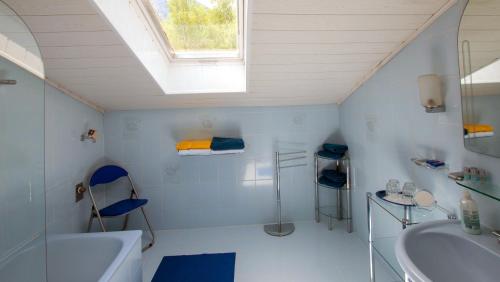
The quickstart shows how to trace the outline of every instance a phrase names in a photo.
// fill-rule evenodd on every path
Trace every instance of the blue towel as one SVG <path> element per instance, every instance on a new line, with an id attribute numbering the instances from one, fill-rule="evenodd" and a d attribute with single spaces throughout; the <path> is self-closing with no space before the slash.
<path id="1" fill-rule="evenodd" d="M 342 172 L 339 172 L 335 170 L 323 170 L 321 174 L 329 180 L 335 182 L 341 182 L 342 184 L 346 182 L 346 174 Z"/>
<path id="2" fill-rule="evenodd" d="M 323 149 L 329 151 L 333 153 L 338 153 L 343 154 L 348 150 L 348 146 L 340 144 L 332 144 L 326 143 L 324 144 L 323 145 Z"/>
<path id="3" fill-rule="evenodd" d="M 335 188 L 338 189 L 343 187 L 345 183 L 346 182 L 340 182 L 332 181 L 325 177 L 326 176 L 321 176 L 318 181 L 319 183 L 323 185 L 331 188 Z"/>
<path id="4" fill-rule="evenodd" d="M 333 153 L 329 151 L 325 150 L 318 152 L 318 155 L 324 158 L 326 158 L 336 160 L 342 159 L 342 158 L 344 155 L 344 153 Z"/>
<path id="5" fill-rule="evenodd" d="M 211 149 L 215 151 L 230 150 L 240 150 L 244 149 L 244 141 L 240 138 L 231 138 L 213 137 L 211 145 Z"/>

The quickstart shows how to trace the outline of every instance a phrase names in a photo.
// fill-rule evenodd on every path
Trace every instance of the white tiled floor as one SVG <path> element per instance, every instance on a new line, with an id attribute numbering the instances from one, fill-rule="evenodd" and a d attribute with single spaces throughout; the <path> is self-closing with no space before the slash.
<path id="1" fill-rule="evenodd" d="M 368 281 L 369 276 L 368 267 L 368 247 L 354 234 L 348 234 L 342 226 L 338 225 L 333 231 L 329 231 L 325 225 L 312 222 L 296 222 L 296 232 L 288 236 L 280 238 L 270 236 L 264 233 L 262 225 L 251 225 L 196 229 L 168 230 L 158 231 L 156 245 L 143 254 L 143 260 L 144 282 L 151 280 L 163 256 L 207 253 L 236 252 L 236 263 L 235 282 L 263 282 L 270 281 L 277 282 L 281 281 L 294 282 L 348 281 L 359 282 Z M 377 266 L 377 282 L 398 280 L 381 264 Z"/>

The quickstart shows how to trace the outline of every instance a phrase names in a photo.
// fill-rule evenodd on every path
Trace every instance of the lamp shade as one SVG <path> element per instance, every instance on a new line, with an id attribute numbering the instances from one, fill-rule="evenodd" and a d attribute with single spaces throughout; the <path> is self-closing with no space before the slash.
<path id="1" fill-rule="evenodd" d="M 418 77 L 419 93 L 422 106 L 429 108 L 434 108 L 439 107 L 443 105 L 443 101 L 441 85 L 441 81 L 438 75 L 432 74 L 423 75 Z"/>

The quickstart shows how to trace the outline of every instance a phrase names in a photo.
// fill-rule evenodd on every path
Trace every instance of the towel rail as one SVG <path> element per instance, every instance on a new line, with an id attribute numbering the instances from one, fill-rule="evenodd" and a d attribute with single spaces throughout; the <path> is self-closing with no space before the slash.
<path id="1" fill-rule="evenodd" d="M 267 234 L 280 237 L 288 235 L 295 231 L 295 227 L 293 223 L 282 223 L 281 198 L 280 175 L 280 170 L 286 168 L 305 166 L 307 166 L 307 163 L 303 163 L 293 164 L 281 166 L 281 162 L 302 159 L 306 158 L 306 156 L 291 157 L 287 159 L 280 160 L 280 155 L 288 155 L 305 154 L 307 151 L 299 151 L 295 152 L 289 152 L 285 153 L 275 152 L 275 162 L 276 184 L 276 193 L 277 215 L 277 224 L 269 224 L 264 226 L 264 230 Z"/>
<path id="2" fill-rule="evenodd" d="M 306 158 L 306 156 L 302 156 L 298 157 L 294 157 L 286 159 L 280 160 L 280 162 L 284 162 L 293 160 L 302 159 Z"/>
<path id="3" fill-rule="evenodd" d="M 303 154 L 307 153 L 307 151 L 303 150 L 301 151 L 288 152 L 284 153 L 280 152 L 275 152 L 278 153 L 280 155 L 289 155 L 302 153 Z"/>
<path id="4" fill-rule="evenodd" d="M 287 168 L 298 167 L 303 166 L 307 166 L 307 164 L 298 164 L 294 165 L 289 165 L 283 166 L 279 166 L 280 169 Z"/>

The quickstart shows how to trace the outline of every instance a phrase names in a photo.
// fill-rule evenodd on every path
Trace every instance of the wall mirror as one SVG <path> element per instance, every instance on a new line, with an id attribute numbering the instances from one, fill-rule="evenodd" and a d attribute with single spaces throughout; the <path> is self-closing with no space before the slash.
<path id="1" fill-rule="evenodd" d="M 465 148 L 474 152 L 500 157 L 500 0 L 470 0 L 465 9 L 460 23 L 458 39 L 462 108 L 464 131 L 463 135 Z"/>

